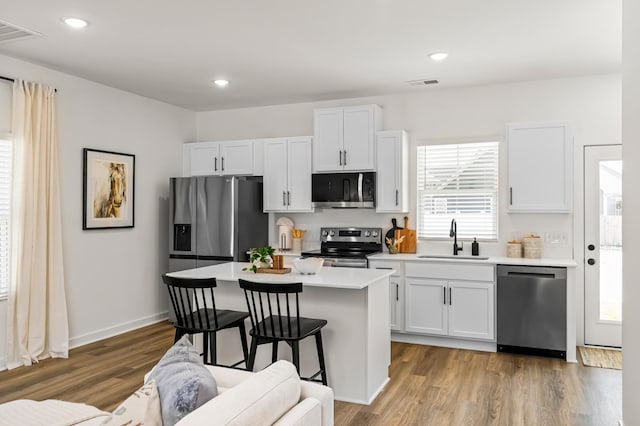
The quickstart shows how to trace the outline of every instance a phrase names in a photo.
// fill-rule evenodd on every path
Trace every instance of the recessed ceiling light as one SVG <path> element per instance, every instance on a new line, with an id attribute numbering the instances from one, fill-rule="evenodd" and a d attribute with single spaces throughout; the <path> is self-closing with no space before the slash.
<path id="1" fill-rule="evenodd" d="M 434 52 L 429 55 L 429 57 L 433 60 L 437 62 L 439 62 L 447 58 L 448 57 L 448 53 L 444 52 Z"/>
<path id="2" fill-rule="evenodd" d="M 229 81 L 224 79 L 216 79 L 215 81 L 214 79 L 214 84 L 219 87 L 224 87 L 228 85 L 229 83 Z"/>
<path id="3" fill-rule="evenodd" d="M 63 22 L 70 27 L 76 29 L 81 29 L 87 26 L 88 22 L 85 20 L 79 18 L 69 17 L 65 17 L 64 19 L 63 17 Z"/>

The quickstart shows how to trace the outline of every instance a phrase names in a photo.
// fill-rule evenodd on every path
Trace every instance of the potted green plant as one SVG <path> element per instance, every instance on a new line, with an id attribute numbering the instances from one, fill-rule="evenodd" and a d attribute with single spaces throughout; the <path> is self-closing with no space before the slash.
<path id="1" fill-rule="evenodd" d="M 266 246 L 259 248 L 251 248 L 249 251 L 249 262 L 251 263 L 251 267 L 243 268 L 243 270 L 250 270 L 256 273 L 258 268 L 267 268 L 271 267 L 272 257 L 275 253 L 275 249 L 270 246 Z"/>

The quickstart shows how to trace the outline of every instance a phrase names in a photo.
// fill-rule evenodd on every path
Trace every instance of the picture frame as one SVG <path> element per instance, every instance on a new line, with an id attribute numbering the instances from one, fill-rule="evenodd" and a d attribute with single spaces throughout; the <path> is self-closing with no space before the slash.
<path id="1" fill-rule="evenodd" d="M 83 148 L 83 230 L 121 228 L 134 228 L 135 184 L 135 155 L 87 148 Z"/>

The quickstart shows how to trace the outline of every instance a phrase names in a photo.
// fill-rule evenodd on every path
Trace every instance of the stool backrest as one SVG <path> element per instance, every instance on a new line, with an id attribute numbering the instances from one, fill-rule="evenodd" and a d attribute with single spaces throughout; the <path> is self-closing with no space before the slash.
<path id="1" fill-rule="evenodd" d="M 253 329 L 260 334 L 267 336 L 277 334 L 288 337 L 298 337 L 300 333 L 299 294 L 303 291 L 302 283 L 260 283 L 239 279 L 239 285 L 244 291 L 248 309 Z"/>
<path id="2" fill-rule="evenodd" d="M 212 330 L 218 328 L 218 320 L 213 289 L 217 286 L 216 278 L 195 279 L 197 278 L 182 278 L 172 277 L 165 274 L 162 278 L 167 287 L 177 322 L 176 327 L 188 330 Z M 207 298 L 209 299 L 211 303 L 209 306 Z"/>

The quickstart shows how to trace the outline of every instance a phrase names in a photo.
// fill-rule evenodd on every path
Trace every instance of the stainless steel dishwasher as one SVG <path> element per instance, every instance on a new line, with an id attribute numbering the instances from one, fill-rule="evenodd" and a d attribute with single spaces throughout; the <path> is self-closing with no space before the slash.
<path id="1" fill-rule="evenodd" d="M 497 265 L 497 341 L 498 351 L 566 358 L 566 335 L 567 331 L 566 308 L 566 268 L 506 265 Z"/>

